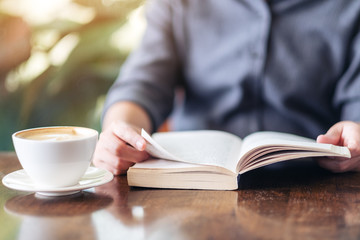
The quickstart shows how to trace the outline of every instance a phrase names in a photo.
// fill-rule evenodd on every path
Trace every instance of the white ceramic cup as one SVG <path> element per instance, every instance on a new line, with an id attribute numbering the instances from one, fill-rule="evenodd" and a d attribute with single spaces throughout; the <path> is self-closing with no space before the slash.
<path id="1" fill-rule="evenodd" d="M 89 128 L 77 127 L 57 126 L 59 127 L 46 127 L 29 129 L 16 132 L 12 136 L 14 147 L 20 163 L 25 171 L 37 186 L 48 188 L 58 188 L 76 185 L 88 168 L 92 160 L 93 155 L 98 138 L 98 131 Z"/>

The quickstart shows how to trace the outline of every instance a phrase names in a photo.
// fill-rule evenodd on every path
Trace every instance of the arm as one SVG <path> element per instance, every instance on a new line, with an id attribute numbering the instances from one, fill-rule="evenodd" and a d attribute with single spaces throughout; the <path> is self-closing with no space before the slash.
<path id="1" fill-rule="evenodd" d="M 113 105 L 108 109 L 103 122 L 103 130 L 101 134 L 94 154 L 94 158 L 93 162 L 95 166 L 107 169 L 115 175 L 123 174 L 126 173 L 127 169 L 137 162 L 143 161 L 148 158 L 148 154 L 144 150 L 146 146 L 146 142 L 140 135 L 140 129 L 143 128 L 151 133 L 151 121 L 146 111 L 136 104 L 129 102 L 120 102 Z"/>
<path id="2" fill-rule="evenodd" d="M 143 128 L 149 132 L 155 131 L 166 118 L 171 111 L 173 104 L 174 90 L 177 80 L 177 71 L 178 65 L 175 46 L 172 40 L 171 17 L 170 7 L 167 0 L 159 0 L 155 1 L 150 1 L 147 7 L 147 28 L 144 34 L 142 42 L 136 50 L 132 53 L 123 66 L 118 78 L 108 93 L 105 105 L 106 114 L 103 119 L 103 131 L 100 135 L 99 141 L 94 156 L 94 165 L 100 167 L 107 169 L 116 175 L 126 173 L 127 169 L 135 163 L 147 159 L 148 155 L 144 150 L 146 145 L 145 141 L 140 135 L 140 129 Z"/>

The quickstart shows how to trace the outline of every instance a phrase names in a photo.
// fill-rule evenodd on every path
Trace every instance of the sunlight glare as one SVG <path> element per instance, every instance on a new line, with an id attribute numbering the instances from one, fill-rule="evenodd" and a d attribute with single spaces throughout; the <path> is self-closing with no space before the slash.
<path id="1" fill-rule="evenodd" d="M 70 20 L 76 22 L 80 24 L 86 24 L 93 20 L 96 16 L 96 12 L 94 8 L 86 7 L 75 3 L 71 3 L 67 6 L 66 10 L 61 12 L 60 15 L 61 18 Z"/>
<path id="2" fill-rule="evenodd" d="M 45 71 L 49 66 L 49 62 L 47 54 L 43 52 L 32 52 L 31 56 L 27 62 L 20 66 L 19 71 L 19 80 L 20 78 L 23 83 L 28 82 L 34 79 Z"/>
<path id="3" fill-rule="evenodd" d="M 114 32 L 110 40 L 110 44 L 121 51 L 130 51 L 138 45 L 140 41 L 146 26 L 146 22 L 144 16 L 144 8 L 145 7 L 141 6 L 130 13 L 128 21 L 121 27 L 118 31 Z"/>
<path id="4" fill-rule="evenodd" d="M 139 206 L 133 206 L 131 210 L 133 217 L 137 219 L 143 219 L 145 214 L 144 211 L 143 207 Z"/>
<path id="5" fill-rule="evenodd" d="M 4 10 L 15 15 L 22 16 L 25 20 L 34 25 L 48 23 L 54 20 L 58 15 L 62 8 L 63 9 L 69 4 L 70 0 L 2 0 L 0 3 L 0 10 Z"/>
<path id="6" fill-rule="evenodd" d="M 59 39 L 60 37 L 60 32 L 57 30 L 50 29 L 48 30 L 40 31 L 38 32 L 32 36 L 34 44 L 35 45 L 37 46 L 37 49 L 42 49 L 40 50 L 46 51 L 54 46 Z"/>
<path id="7" fill-rule="evenodd" d="M 50 61 L 52 65 L 58 66 L 63 64 L 68 58 L 73 49 L 74 49 L 79 42 L 80 38 L 79 38 L 78 34 L 72 33 L 74 34 L 68 34 L 57 43 L 50 52 L 49 55 Z"/>
<path id="8" fill-rule="evenodd" d="M 7 75 L 5 81 L 5 87 L 7 91 L 11 93 L 11 92 L 15 92 L 18 88 L 20 84 L 19 83 L 18 78 L 16 76 L 16 72 L 13 71 L 8 74 Z"/>

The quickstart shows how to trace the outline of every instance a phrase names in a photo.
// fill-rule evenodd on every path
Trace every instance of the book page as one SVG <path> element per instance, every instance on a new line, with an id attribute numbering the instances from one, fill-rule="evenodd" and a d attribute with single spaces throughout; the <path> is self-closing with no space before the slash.
<path id="1" fill-rule="evenodd" d="M 176 132 L 154 133 L 151 138 L 145 131 L 142 131 L 142 135 L 148 142 L 146 149 L 152 156 L 165 159 L 185 162 L 197 164 L 208 165 L 223 167 L 235 173 L 242 142 L 239 138 L 234 135 L 225 132 L 208 130 L 204 130 L 200 131 L 188 131 Z"/>
<path id="2" fill-rule="evenodd" d="M 294 135 L 285 133 L 271 132 L 257 132 L 246 137 L 243 141 L 243 145 L 241 150 L 240 159 L 241 159 L 237 168 L 238 171 L 243 172 L 262 166 L 268 165 L 275 162 L 299 158 L 322 156 L 326 156 L 351 157 L 349 148 L 327 144 L 317 143 L 315 140 Z"/>
<path id="3" fill-rule="evenodd" d="M 312 139 L 306 138 L 295 135 L 285 133 L 273 132 L 269 131 L 266 131 L 262 132 L 258 132 L 251 134 L 244 138 L 241 152 L 241 156 L 243 155 L 252 149 L 258 146 L 271 144 L 272 145 L 283 144 L 284 142 L 292 144 L 312 143 L 316 142 Z"/>
<path id="4" fill-rule="evenodd" d="M 175 156 L 169 152 L 165 149 L 159 144 L 143 129 L 142 128 L 141 134 L 145 139 L 147 141 L 146 150 L 151 156 L 156 156 L 154 157 L 170 160 L 177 161 L 181 161 L 181 159 L 176 156 Z"/>
<path id="5" fill-rule="evenodd" d="M 241 151 L 241 157 L 252 149 L 256 147 L 267 146 L 295 146 L 299 148 L 313 149 L 317 149 L 327 151 L 338 151 L 342 152 L 344 149 L 341 147 L 337 148 L 336 146 L 329 144 L 324 144 L 318 143 L 313 139 L 303 137 L 291 134 L 285 133 L 273 132 L 267 131 L 262 132 L 257 132 L 250 135 L 243 139 L 243 145 Z"/>
<path id="6" fill-rule="evenodd" d="M 168 169 L 175 168 L 173 169 L 192 168 L 198 168 L 202 166 L 202 165 L 195 164 L 184 162 L 176 161 L 172 161 L 161 159 L 151 159 L 135 164 L 132 168 L 154 169 Z"/>

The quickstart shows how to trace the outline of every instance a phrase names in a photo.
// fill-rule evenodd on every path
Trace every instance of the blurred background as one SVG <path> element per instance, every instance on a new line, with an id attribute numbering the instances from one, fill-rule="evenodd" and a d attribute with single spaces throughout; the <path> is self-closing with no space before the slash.
<path id="1" fill-rule="evenodd" d="M 74 125 L 94 128 L 100 131 L 100 118 L 106 93 L 113 82 L 116 78 L 122 64 L 129 53 L 138 44 L 145 27 L 143 8 L 144 0 L 0 0 L 0 151 L 13 150 L 11 139 L 11 134 L 18 130 L 35 127 L 61 125 Z"/>

